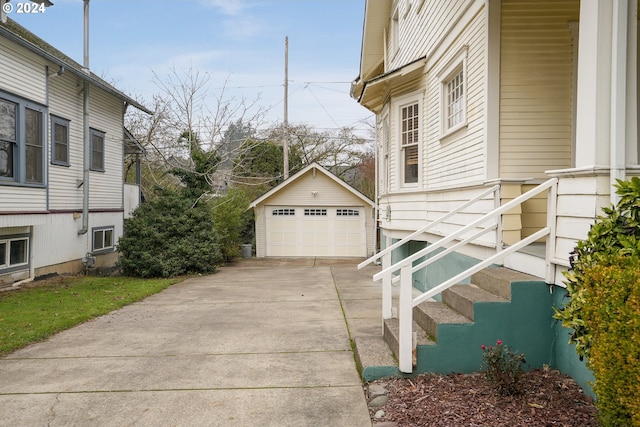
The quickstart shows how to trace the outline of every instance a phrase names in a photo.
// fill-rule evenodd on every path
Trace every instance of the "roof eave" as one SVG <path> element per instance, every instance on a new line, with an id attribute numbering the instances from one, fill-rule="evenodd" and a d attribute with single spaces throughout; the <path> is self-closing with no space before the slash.
<path id="1" fill-rule="evenodd" d="M 14 42 L 53 63 L 61 67 L 83 80 L 86 81 L 112 95 L 122 100 L 125 104 L 130 105 L 148 114 L 153 114 L 153 111 L 147 108 L 132 98 L 119 91 L 107 83 L 100 79 L 79 69 L 74 65 L 57 57 L 17 35 L 5 27 L 0 24 L 0 35 Z"/>

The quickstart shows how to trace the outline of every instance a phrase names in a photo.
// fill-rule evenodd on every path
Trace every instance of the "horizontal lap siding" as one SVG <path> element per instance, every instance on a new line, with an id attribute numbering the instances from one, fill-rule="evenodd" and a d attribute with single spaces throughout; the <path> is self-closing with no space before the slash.
<path id="1" fill-rule="evenodd" d="M 425 162 L 426 186 L 430 189 L 453 187 L 483 180 L 485 176 L 484 156 L 485 148 L 484 124 L 485 118 L 485 68 L 486 54 L 484 44 L 485 19 L 483 11 L 474 18 L 452 46 L 430 73 L 428 82 L 426 143 Z M 442 97 L 441 88 L 443 76 L 440 71 L 464 46 L 468 46 L 467 61 L 467 104 L 468 126 L 442 138 Z"/>
<path id="2" fill-rule="evenodd" d="M 4 38 L 0 38 L 0 89 L 4 90 L 24 98 L 44 105 L 46 101 L 45 84 L 45 61 L 39 57 L 24 49 L 10 42 Z"/>
<path id="3" fill-rule="evenodd" d="M 83 83 L 75 76 L 67 72 L 60 76 L 51 76 L 50 81 L 50 114 L 69 121 L 69 166 L 49 165 L 49 186 L 50 210 L 78 210 L 82 208 L 82 201 L 83 189 L 77 185 L 83 178 L 83 95 L 82 91 Z M 50 138 L 51 142 L 51 126 L 49 126 Z M 51 156 L 51 149 L 49 145 L 49 156 Z"/>
<path id="4" fill-rule="evenodd" d="M 91 127 L 105 133 L 105 155 L 104 172 L 98 172 L 92 171 L 90 177 L 90 209 L 123 209 L 123 123 L 122 102 L 110 96 L 101 90 L 91 87 L 90 118 Z"/>
<path id="5" fill-rule="evenodd" d="M 506 0 L 501 3 L 501 72 L 500 95 L 500 176 L 506 178 L 543 178 L 546 170 L 566 168 L 571 166 L 572 86 L 573 79 L 572 72 L 573 42 L 569 22 L 579 20 L 579 0 L 540 1 Z"/>
<path id="6" fill-rule="evenodd" d="M 470 0 L 448 0 L 446 1 L 425 1 L 422 8 L 418 10 L 416 1 L 399 1 L 400 49 L 396 52 L 391 52 L 391 46 L 387 45 L 387 51 L 392 58 L 388 59 L 386 71 L 392 70 L 408 63 L 433 51 L 443 36 L 454 24 Z M 411 8 L 406 14 L 406 8 L 411 3 Z"/>

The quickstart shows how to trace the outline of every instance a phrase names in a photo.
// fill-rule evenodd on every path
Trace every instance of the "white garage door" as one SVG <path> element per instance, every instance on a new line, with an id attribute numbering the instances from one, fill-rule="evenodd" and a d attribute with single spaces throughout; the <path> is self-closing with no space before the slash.
<path id="1" fill-rule="evenodd" d="M 266 206 L 266 256 L 324 256 L 347 257 L 362 257 L 366 255 L 366 240 L 364 207 L 304 207 Z"/>

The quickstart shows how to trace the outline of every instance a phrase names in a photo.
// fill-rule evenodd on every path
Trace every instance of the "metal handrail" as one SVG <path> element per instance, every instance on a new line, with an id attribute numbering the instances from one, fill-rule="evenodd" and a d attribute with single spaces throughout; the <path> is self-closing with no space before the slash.
<path id="1" fill-rule="evenodd" d="M 418 236 L 426 232 L 430 229 L 446 220 L 482 199 L 500 189 L 500 185 L 495 185 L 483 192 L 439 218 L 388 247 L 372 256 L 359 264 L 356 268 L 361 269 L 366 266 Z"/>

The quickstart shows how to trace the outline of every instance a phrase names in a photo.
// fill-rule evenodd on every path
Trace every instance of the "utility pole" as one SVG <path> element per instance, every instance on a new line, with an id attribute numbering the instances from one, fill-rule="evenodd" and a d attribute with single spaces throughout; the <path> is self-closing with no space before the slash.
<path id="1" fill-rule="evenodd" d="M 288 124 L 288 37 L 285 37 L 285 58 L 284 81 L 284 108 L 283 131 L 283 159 L 284 163 L 283 167 L 284 171 L 284 180 L 288 179 L 289 175 L 289 170 L 288 141 L 289 137 Z"/>

